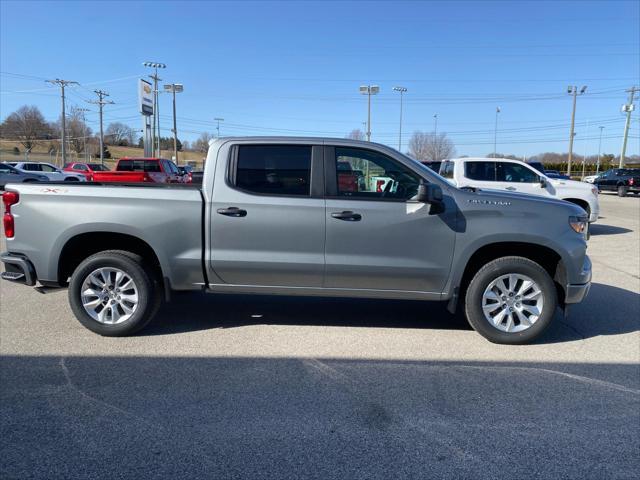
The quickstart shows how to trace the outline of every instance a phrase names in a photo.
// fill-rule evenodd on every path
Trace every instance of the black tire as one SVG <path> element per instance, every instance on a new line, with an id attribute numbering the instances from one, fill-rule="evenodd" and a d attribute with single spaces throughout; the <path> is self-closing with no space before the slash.
<path id="1" fill-rule="evenodd" d="M 78 182 L 79 180 L 78 178 L 74 177 L 66 177 L 64 181 L 69 182 Z"/>
<path id="2" fill-rule="evenodd" d="M 617 188 L 617 193 L 619 197 L 626 197 L 627 195 L 627 187 L 622 185 L 619 185 Z"/>
<path id="3" fill-rule="evenodd" d="M 28 179 L 23 180 L 23 183 L 34 183 L 38 181 L 38 180 L 30 178 L 26 178 Z"/>
<path id="4" fill-rule="evenodd" d="M 145 267 L 141 257 L 130 252 L 115 250 L 98 252 L 84 260 L 73 272 L 69 285 L 68 296 L 72 311 L 81 324 L 90 330 L 104 336 L 115 337 L 131 335 L 145 327 L 154 317 L 162 303 L 160 284 L 154 275 L 151 269 Z M 83 306 L 81 298 L 81 290 L 84 281 L 90 273 L 101 267 L 110 267 L 119 269 L 125 272 L 134 282 L 138 291 L 138 304 L 132 316 L 123 322 L 115 324 L 106 324 L 94 319 L 87 312 Z"/>
<path id="5" fill-rule="evenodd" d="M 529 343 L 541 335 L 552 321 L 557 305 L 557 294 L 554 282 L 546 270 L 536 263 L 524 257 L 510 256 L 496 259 L 483 266 L 475 275 L 468 286 L 465 297 L 465 313 L 468 321 L 472 328 L 493 343 L 514 345 Z M 511 273 L 525 275 L 535 282 L 541 290 L 544 299 L 541 313 L 536 321 L 528 328 L 519 332 L 507 332 L 500 330 L 486 319 L 482 307 L 482 297 L 489 284 L 499 277 Z"/>

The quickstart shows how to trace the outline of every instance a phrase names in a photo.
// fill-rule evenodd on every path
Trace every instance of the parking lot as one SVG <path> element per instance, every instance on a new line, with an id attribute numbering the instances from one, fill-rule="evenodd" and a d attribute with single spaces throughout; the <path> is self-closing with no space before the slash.
<path id="1" fill-rule="evenodd" d="M 2 434 L 0 438 L 0 478 L 89 478 L 176 477 L 249 478 L 560 478 L 636 478 L 640 467 L 640 198 L 601 194 L 601 219 L 592 226 L 588 252 L 594 264 L 593 286 L 587 300 L 573 307 L 567 319 L 558 311 L 554 323 L 541 340 L 530 346 L 497 346 L 486 341 L 459 318 L 452 318 L 441 305 L 402 301 L 233 296 L 178 295 L 139 336 L 120 339 L 99 337 L 82 327 L 71 314 L 63 289 L 43 295 L 29 287 L 0 283 L 0 390 Z"/>

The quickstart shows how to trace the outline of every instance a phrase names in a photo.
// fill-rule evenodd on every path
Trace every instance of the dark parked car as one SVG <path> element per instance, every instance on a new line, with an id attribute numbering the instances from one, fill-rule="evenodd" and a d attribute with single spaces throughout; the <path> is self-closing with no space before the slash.
<path id="1" fill-rule="evenodd" d="M 0 163 L 0 189 L 4 189 L 5 185 L 9 183 L 18 183 L 42 181 L 49 181 L 48 177 L 44 175 L 28 173 L 21 171 L 5 163 Z"/>
<path id="2" fill-rule="evenodd" d="M 623 197 L 630 193 L 640 194 L 640 169 L 617 169 L 611 169 L 598 176 L 594 182 L 600 191 L 616 191 L 619 197 Z"/>

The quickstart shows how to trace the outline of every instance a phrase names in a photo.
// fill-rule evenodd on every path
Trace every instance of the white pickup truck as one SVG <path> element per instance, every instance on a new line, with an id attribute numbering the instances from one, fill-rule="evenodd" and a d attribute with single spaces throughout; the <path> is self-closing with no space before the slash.
<path id="1" fill-rule="evenodd" d="M 555 198 L 568 201 L 582 207 L 586 212 L 591 223 L 597 221 L 599 214 L 598 189 L 592 185 L 576 181 L 550 178 L 523 162 L 516 160 L 500 158 L 459 158 L 444 161 L 440 168 L 440 174 L 456 186 L 460 188 L 467 187 L 473 187 L 485 190 L 503 190 Z"/>

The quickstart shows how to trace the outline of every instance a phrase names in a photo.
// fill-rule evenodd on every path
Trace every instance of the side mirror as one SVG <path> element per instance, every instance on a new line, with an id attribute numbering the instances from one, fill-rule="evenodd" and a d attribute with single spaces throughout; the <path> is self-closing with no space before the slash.
<path id="1" fill-rule="evenodd" d="M 541 189 L 542 188 L 546 188 L 547 184 L 546 178 L 540 177 L 540 181 L 539 181 Z"/>
<path id="2" fill-rule="evenodd" d="M 434 214 L 442 213 L 444 211 L 443 192 L 441 187 L 435 184 L 429 183 L 421 182 L 418 188 L 417 194 L 414 198 L 416 201 L 429 204 L 431 207 L 429 213 Z"/>

